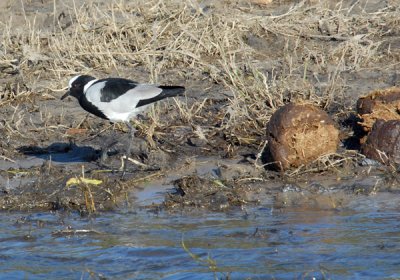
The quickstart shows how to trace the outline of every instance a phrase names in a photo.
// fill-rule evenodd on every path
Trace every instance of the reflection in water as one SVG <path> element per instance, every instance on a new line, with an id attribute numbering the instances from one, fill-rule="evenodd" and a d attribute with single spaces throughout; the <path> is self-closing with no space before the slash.
<path id="1" fill-rule="evenodd" d="M 152 214 L 138 210 L 104 214 L 94 219 L 86 219 L 75 215 L 47 214 L 40 213 L 29 215 L 4 213 L 0 214 L 1 225 L 0 240 L 0 278 L 27 278 L 56 277 L 62 279 L 88 279 L 94 275 L 122 279 L 205 279 L 224 278 L 228 275 L 233 279 L 253 278 L 258 279 L 301 279 L 322 278 L 339 279 L 400 277 L 400 233 L 400 222 L 397 211 L 384 210 L 371 212 L 367 211 L 284 211 L 276 212 L 266 208 L 250 209 L 246 213 L 239 211 L 230 213 Z M 75 229 L 91 229 L 87 234 L 67 235 L 51 234 L 68 227 Z M 217 263 L 214 269 L 207 261 L 208 256 Z M 183 249 L 183 242 L 193 255 Z"/>

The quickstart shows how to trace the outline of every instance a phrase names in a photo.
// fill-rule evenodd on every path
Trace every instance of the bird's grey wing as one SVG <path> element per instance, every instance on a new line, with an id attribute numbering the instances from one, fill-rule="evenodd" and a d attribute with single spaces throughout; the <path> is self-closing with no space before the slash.
<path id="1" fill-rule="evenodd" d="M 134 88 L 128 91 L 124 94 L 115 99 L 110 102 L 112 109 L 121 112 L 129 112 L 135 109 L 140 100 L 154 98 L 162 92 L 162 89 L 156 86 L 147 84 L 139 84 Z"/>

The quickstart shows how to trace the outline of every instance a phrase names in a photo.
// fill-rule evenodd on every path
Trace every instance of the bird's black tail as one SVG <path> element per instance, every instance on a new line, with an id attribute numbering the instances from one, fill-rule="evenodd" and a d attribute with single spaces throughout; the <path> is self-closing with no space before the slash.
<path id="1" fill-rule="evenodd" d="M 180 86 L 160 86 L 158 87 L 162 89 L 162 92 L 158 95 L 152 98 L 140 100 L 136 106 L 137 107 L 148 105 L 157 101 L 161 100 L 165 98 L 172 97 L 176 96 L 181 95 L 185 92 L 185 88 Z"/>
<path id="2" fill-rule="evenodd" d="M 166 97 L 171 97 L 181 95 L 185 92 L 185 88 L 181 86 L 161 86 L 159 87 L 163 90 L 160 95 L 162 95 Z"/>

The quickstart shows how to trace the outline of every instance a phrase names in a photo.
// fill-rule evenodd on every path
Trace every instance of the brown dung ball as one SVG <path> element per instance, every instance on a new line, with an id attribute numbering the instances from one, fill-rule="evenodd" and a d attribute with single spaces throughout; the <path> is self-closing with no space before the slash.
<path id="1" fill-rule="evenodd" d="M 278 109 L 272 116 L 267 126 L 267 136 L 268 144 L 264 153 L 264 162 L 273 164 L 278 170 L 284 170 L 293 167 L 297 167 L 310 162 L 323 155 L 336 152 L 339 141 L 339 132 L 334 123 L 327 113 L 320 109 L 310 104 L 296 104 L 290 103 Z"/>
<path id="2" fill-rule="evenodd" d="M 370 132 L 376 120 L 381 119 L 386 121 L 389 120 L 396 120 L 400 119 L 400 87 L 393 87 L 386 89 L 380 90 L 376 90 L 365 96 L 358 99 L 357 104 L 357 112 L 359 116 L 362 120 L 359 124 L 360 124 L 365 132 Z"/>
<path id="3" fill-rule="evenodd" d="M 382 163 L 387 164 L 393 163 L 400 164 L 400 120 L 391 120 L 387 121 L 381 120 L 377 120 L 373 126 L 365 144 L 363 144 L 362 149 L 362 153 L 369 158 L 373 159 Z"/>

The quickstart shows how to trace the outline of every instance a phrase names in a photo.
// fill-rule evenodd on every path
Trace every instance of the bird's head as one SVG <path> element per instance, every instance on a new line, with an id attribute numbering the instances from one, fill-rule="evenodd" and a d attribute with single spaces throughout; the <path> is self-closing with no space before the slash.
<path id="1" fill-rule="evenodd" d="M 95 78 L 91 76 L 87 75 L 79 75 L 70 79 L 68 86 L 68 90 L 61 98 L 61 100 L 65 99 L 68 96 L 73 96 L 77 98 L 78 100 L 84 93 L 84 89 L 85 85 L 89 83 L 90 81 L 95 80 Z"/>

